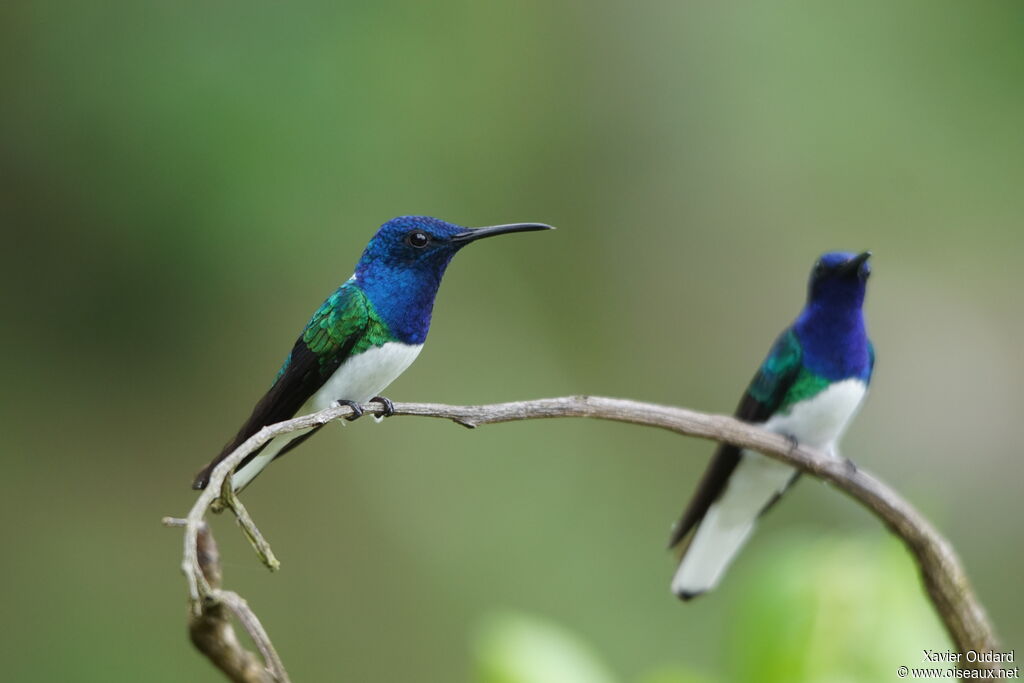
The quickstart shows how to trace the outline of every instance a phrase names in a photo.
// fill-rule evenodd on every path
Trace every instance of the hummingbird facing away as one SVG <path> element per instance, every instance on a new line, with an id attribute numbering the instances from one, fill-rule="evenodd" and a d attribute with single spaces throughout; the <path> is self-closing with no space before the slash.
<path id="1" fill-rule="evenodd" d="M 204 489 L 215 466 L 262 427 L 291 418 L 298 413 L 321 411 L 334 402 L 350 405 L 359 417 L 359 405 L 373 399 L 385 404 L 385 416 L 393 410 L 390 401 L 377 395 L 409 367 L 421 349 L 428 332 L 434 300 L 444 272 L 455 253 L 477 239 L 509 233 L 553 229 L 540 223 L 520 223 L 470 229 L 425 216 L 402 216 L 383 224 L 368 244 L 356 266 L 354 275 L 331 294 L 313 315 L 278 372 L 277 377 L 233 439 L 226 444 L 220 454 L 196 476 L 193 488 Z M 233 491 L 240 491 L 269 463 L 314 434 L 319 426 L 276 437 L 241 461 L 232 476 Z"/>
<path id="2" fill-rule="evenodd" d="M 870 268 L 868 251 L 857 255 L 846 253 L 825 253 L 816 263 L 810 277 L 807 304 L 794 322 L 779 336 L 739 403 L 736 417 L 838 457 L 837 443 L 866 396 L 874 364 L 874 349 L 866 333 L 862 307 Z M 760 515 L 767 511 L 799 476 L 799 470 L 757 453 L 722 443 L 717 450 L 680 521 L 674 527 L 669 547 L 680 546 L 680 562 L 671 584 L 672 591 L 685 601 L 714 588 L 753 530 Z"/>

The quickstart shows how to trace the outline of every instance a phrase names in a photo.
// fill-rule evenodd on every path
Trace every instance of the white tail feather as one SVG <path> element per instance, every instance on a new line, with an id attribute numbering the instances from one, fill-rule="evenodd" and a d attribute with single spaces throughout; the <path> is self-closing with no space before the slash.
<path id="1" fill-rule="evenodd" d="M 785 489 L 795 472 L 793 468 L 759 454 L 745 451 L 719 499 L 710 506 L 685 551 L 671 586 L 674 593 L 685 598 L 692 597 L 715 587 L 723 574 L 754 529 L 758 516 L 772 498 Z"/>
<path id="2" fill-rule="evenodd" d="M 239 492 L 263 470 L 290 441 L 311 430 L 305 429 L 276 437 L 271 440 L 260 453 L 243 467 L 236 470 L 232 476 L 232 487 L 234 492 Z"/>

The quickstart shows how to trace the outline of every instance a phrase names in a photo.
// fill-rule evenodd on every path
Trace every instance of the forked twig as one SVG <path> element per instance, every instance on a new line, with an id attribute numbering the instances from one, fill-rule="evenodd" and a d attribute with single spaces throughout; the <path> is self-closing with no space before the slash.
<path id="1" fill-rule="evenodd" d="M 194 645 L 231 680 L 237 683 L 289 683 L 288 675 L 263 626 L 244 599 L 234 592 L 221 589 L 222 572 L 218 547 L 207 524 L 201 524 L 197 536 L 196 558 L 208 590 L 198 613 L 191 613 L 189 621 L 190 637 Z M 240 623 L 260 652 L 259 657 L 245 649 L 236 636 L 231 621 L 232 616 Z M 186 520 L 164 518 L 164 524 L 170 526 L 182 526 Z"/>

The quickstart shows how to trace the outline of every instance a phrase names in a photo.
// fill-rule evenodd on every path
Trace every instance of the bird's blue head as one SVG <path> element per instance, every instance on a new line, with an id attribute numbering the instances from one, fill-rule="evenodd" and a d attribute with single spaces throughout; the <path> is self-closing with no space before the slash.
<path id="1" fill-rule="evenodd" d="M 867 251 L 859 254 L 844 252 L 827 252 L 820 257 L 811 272 L 808 290 L 808 306 L 812 307 L 817 305 L 835 309 L 842 308 L 860 308 L 863 303 L 866 289 L 866 284 L 871 272 L 869 260 L 872 252 Z"/>
<path id="2" fill-rule="evenodd" d="M 356 267 L 354 278 L 397 339 L 406 343 L 422 343 L 428 330 L 434 298 L 444 273 L 453 256 L 466 245 L 479 239 L 507 233 L 551 229 L 548 225 L 536 223 L 520 223 L 477 228 L 466 228 L 427 216 L 402 216 L 384 223 L 370 241 Z"/>
<path id="3" fill-rule="evenodd" d="M 821 376 L 835 380 L 850 377 L 859 377 L 867 381 L 871 372 L 871 360 L 870 343 L 867 337 L 862 308 L 870 266 L 868 262 L 870 252 L 857 253 L 831 252 L 822 255 L 816 263 L 810 277 L 807 303 L 794 325 L 795 331 L 803 349 L 803 362 L 811 370 Z"/>

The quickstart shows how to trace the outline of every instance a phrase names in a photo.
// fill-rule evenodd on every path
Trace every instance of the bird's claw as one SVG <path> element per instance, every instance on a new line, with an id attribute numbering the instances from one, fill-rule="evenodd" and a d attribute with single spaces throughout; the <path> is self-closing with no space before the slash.
<path id="1" fill-rule="evenodd" d="M 348 421 L 354 421 L 362 417 L 364 411 L 359 403 L 346 399 L 339 399 L 334 402 L 339 406 L 347 406 L 352 410 L 352 414 L 344 418 Z"/>
<path id="2" fill-rule="evenodd" d="M 855 462 L 849 458 L 843 458 L 844 464 L 848 471 L 850 475 L 857 474 L 859 470 Z"/>
<path id="3" fill-rule="evenodd" d="M 798 449 L 800 445 L 799 441 L 796 437 L 791 434 L 784 434 L 785 437 L 789 443 L 789 449 L 788 453 L 791 455 Z"/>
<path id="4" fill-rule="evenodd" d="M 369 402 L 374 402 L 379 403 L 383 406 L 383 410 L 378 417 L 381 418 L 391 417 L 395 414 L 395 410 L 393 402 L 389 398 L 378 395 L 371 398 Z"/>

